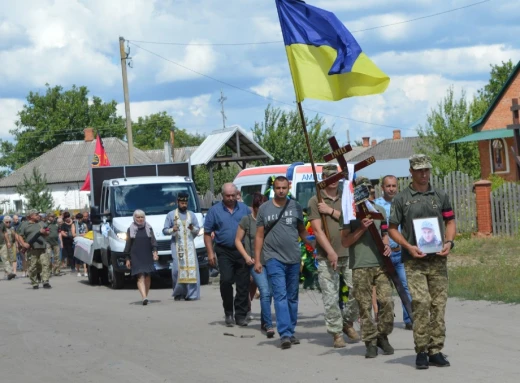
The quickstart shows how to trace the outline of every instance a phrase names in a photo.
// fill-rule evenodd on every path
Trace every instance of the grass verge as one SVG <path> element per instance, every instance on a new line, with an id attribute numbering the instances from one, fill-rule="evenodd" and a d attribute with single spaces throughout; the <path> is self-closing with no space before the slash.
<path id="1" fill-rule="evenodd" d="M 520 303 L 520 237 L 493 237 L 487 238 L 461 239 L 456 242 L 456 246 L 449 258 L 449 296 L 472 300 L 481 300 L 498 301 L 508 303 Z"/>

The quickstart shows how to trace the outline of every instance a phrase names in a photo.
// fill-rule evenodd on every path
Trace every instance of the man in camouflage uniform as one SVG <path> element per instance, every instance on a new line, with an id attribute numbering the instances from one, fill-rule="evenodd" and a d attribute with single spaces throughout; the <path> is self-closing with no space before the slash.
<path id="1" fill-rule="evenodd" d="M 3 220 L 0 224 L 0 257 L 2 261 L 4 268 L 5 275 L 9 281 L 16 277 L 16 275 L 13 271 L 13 264 L 16 260 L 16 258 L 12 256 L 12 241 L 10 238 L 10 234 L 11 216 L 6 215 Z"/>
<path id="2" fill-rule="evenodd" d="M 438 239 L 435 233 L 433 224 L 429 221 L 423 221 L 421 225 L 421 229 L 422 235 L 418 242 L 418 248 L 425 253 L 431 253 L 430 249 L 434 249 L 442 246 L 442 240 Z"/>
<path id="3" fill-rule="evenodd" d="M 51 270 L 50 259 L 45 250 L 46 248 L 46 242 L 44 238 L 48 233 L 41 222 L 37 210 L 30 210 L 28 213 L 28 224 L 21 226 L 19 234 L 21 238 L 22 245 L 27 251 L 27 255 L 29 263 L 29 275 L 33 289 L 39 289 L 38 274 L 41 270 L 41 276 L 44 288 L 51 288 L 49 281 Z M 29 242 L 38 237 L 31 246 Z"/>
<path id="4" fill-rule="evenodd" d="M 47 246 L 46 247 L 46 253 L 51 261 L 51 274 L 57 276 L 61 274 L 60 266 L 61 266 L 60 254 L 58 225 L 56 221 L 56 216 L 53 211 L 49 211 L 46 215 L 49 233 L 46 239 Z"/>
<path id="5" fill-rule="evenodd" d="M 413 328 L 416 356 L 416 368 L 421 369 L 427 369 L 429 365 L 444 367 L 451 365 L 441 352 L 444 346 L 445 336 L 445 311 L 448 294 L 448 284 L 447 257 L 454 245 L 453 240 L 456 233 L 456 227 L 453 211 L 448 197 L 445 192 L 433 188 L 429 182 L 432 165 L 428 156 L 420 154 L 410 157 L 410 172 L 412 176 L 412 183 L 394 198 L 391 210 L 389 233 L 393 240 L 402 247 L 402 259 L 405 264 L 408 285 L 412 298 L 412 312 L 414 321 Z M 438 253 L 430 255 L 423 252 L 418 247 L 414 232 L 413 220 L 427 217 L 436 217 L 439 221 L 441 236 L 444 240 L 442 250 Z M 397 230 L 401 224 L 401 233 Z"/>
<path id="6" fill-rule="evenodd" d="M 353 322 L 357 320 L 359 313 L 358 305 L 352 294 L 353 287 L 352 278 L 352 272 L 348 264 L 349 259 L 347 250 L 341 246 L 341 236 L 338 227 L 342 207 L 340 194 L 338 192 L 339 180 L 321 191 L 322 202 L 318 203 L 317 196 L 313 196 L 308 202 L 309 220 L 317 241 L 318 263 L 318 272 L 319 284 L 322 291 L 322 297 L 325 310 L 325 320 L 328 333 L 334 336 L 333 348 L 341 348 L 346 346 L 342 333 L 343 331 L 351 340 L 359 341 L 359 336 L 353 327 Z M 340 285 L 340 278 L 344 278 L 344 282 L 349 289 L 349 298 L 342 313 L 340 309 L 338 300 Z M 338 172 L 336 164 L 325 164 L 322 169 L 322 180 L 334 175 Z M 323 230 L 320 214 L 324 214 L 329 229 L 330 241 Z"/>
<path id="7" fill-rule="evenodd" d="M 388 340 L 388 335 L 392 332 L 394 317 L 392 293 L 392 286 L 384 265 L 384 261 L 368 229 L 372 225 L 376 225 L 381 234 L 385 247 L 384 256 L 390 256 L 391 250 L 388 244 L 388 236 L 386 231 L 386 217 L 384 223 L 367 218 L 363 218 L 344 223 L 341 233 L 342 246 L 349 248 L 350 267 L 353 271 L 354 296 L 358 303 L 361 318 L 362 338 L 366 346 L 365 358 L 375 358 L 378 353 L 378 347 L 382 349 L 384 355 L 390 355 L 395 352 Z M 377 299 L 380 306 L 377 325 L 373 322 L 372 313 L 372 294 L 374 285 L 376 287 Z M 370 181 L 364 177 L 357 177 L 356 186 L 363 185 L 369 185 Z M 374 208 L 385 217 L 385 211 L 383 207 L 373 204 Z"/>

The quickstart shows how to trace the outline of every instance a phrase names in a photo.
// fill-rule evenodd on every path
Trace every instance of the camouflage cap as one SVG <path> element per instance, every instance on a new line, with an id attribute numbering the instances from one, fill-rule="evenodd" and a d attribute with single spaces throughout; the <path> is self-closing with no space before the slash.
<path id="1" fill-rule="evenodd" d="M 367 177 L 362 176 L 358 176 L 355 180 L 355 182 L 356 186 L 363 185 L 365 185 L 369 187 L 373 187 L 372 183 L 370 181 Z"/>
<path id="2" fill-rule="evenodd" d="M 421 224 L 421 229 L 428 229 L 433 230 L 433 224 L 429 221 L 423 221 L 422 226 Z"/>
<path id="3" fill-rule="evenodd" d="M 338 173 L 338 169 L 337 165 L 333 164 L 324 164 L 322 168 L 322 175 L 329 177 Z"/>
<path id="4" fill-rule="evenodd" d="M 409 158 L 410 166 L 413 170 L 426 169 L 432 169 L 431 160 L 427 155 L 422 154 L 415 154 Z"/>
<path id="5" fill-rule="evenodd" d="M 38 214 L 38 210 L 34 209 L 31 209 L 27 211 L 27 216 L 30 216 L 34 214 Z"/>

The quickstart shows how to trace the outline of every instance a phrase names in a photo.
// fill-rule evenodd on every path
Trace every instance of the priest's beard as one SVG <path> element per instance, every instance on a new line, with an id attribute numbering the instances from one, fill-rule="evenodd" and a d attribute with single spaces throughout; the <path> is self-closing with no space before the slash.
<path id="1" fill-rule="evenodd" d="M 182 213 L 186 213 L 187 209 L 187 207 L 179 207 L 178 210 Z"/>

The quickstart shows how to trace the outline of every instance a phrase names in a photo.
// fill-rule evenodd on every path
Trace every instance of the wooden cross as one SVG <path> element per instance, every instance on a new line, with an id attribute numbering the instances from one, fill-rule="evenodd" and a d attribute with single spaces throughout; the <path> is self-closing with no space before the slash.
<path id="1" fill-rule="evenodd" d="M 384 261 L 386 272 L 392 281 L 405 308 L 408 313 L 410 318 L 412 318 L 411 302 L 409 298 L 390 258 L 384 255 L 385 249 L 385 245 L 379 232 L 376 226 L 373 224 L 368 227 L 368 229 Z M 361 220 L 365 218 L 383 221 L 386 223 L 385 217 L 380 213 L 371 211 L 366 204 L 366 202 L 369 198 L 370 193 L 366 185 L 360 185 L 355 188 L 354 198 L 356 206 L 356 219 Z"/>
<path id="2" fill-rule="evenodd" d="M 518 103 L 518 99 L 513 99 L 511 108 L 513 120 L 513 124 L 507 126 L 507 128 L 513 130 L 514 138 L 514 145 L 511 149 L 517 166 L 517 180 L 520 180 L 520 123 L 519 114 L 520 106 Z"/>
<path id="3" fill-rule="evenodd" d="M 322 181 L 318 184 L 318 188 L 322 190 L 332 183 L 337 182 L 342 179 L 348 179 L 348 173 L 347 162 L 343 155 L 353 150 L 352 149 L 351 145 L 340 147 L 335 137 L 333 136 L 328 139 L 328 140 L 333 152 L 326 154 L 323 158 L 325 162 L 329 162 L 336 159 L 342 172 L 340 172 Z M 358 163 L 354 167 L 354 173 L 376 162 L 375 157 L 372 156 Z"/>

